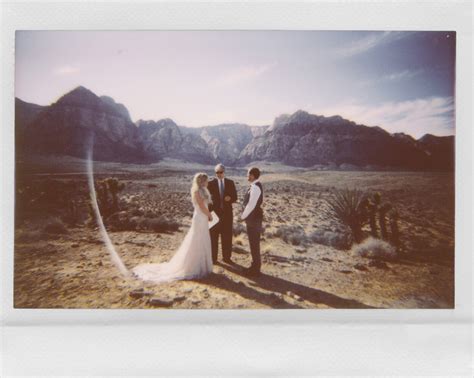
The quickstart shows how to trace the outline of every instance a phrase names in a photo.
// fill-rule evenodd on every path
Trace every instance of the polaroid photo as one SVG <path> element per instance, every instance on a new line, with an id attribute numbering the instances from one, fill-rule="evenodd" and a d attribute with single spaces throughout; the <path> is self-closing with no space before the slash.
<path id="1" fill-rule="evenodd" d="M 210 375 L 397 374 L 468 374 L 472 317 L 472 237 L 472 112 L 472 45 L 472 17 L 458 22 L 457 16 L 472 8 L 468 2 L 439 2 L 435 4 L 332 2 L 254 3 L 91 3 L 83 2 L 2 4 L 6 21 L 3 27 L 2 150 L 6 188 L 1 189 L 5 210 L 2 265 L 5 374 L 116 374 L 119 365 L 127 375 L 158 374 Z M 62 361 L 56 360 L 62 334 L 70 336 Z M 336 354 L 346 338 L 354 344 L 344 357 Z M 149 362 L 153 349 L 162 351 L 166 361 Z M 126 352 L 141 366 L 135 373 Z M 221 356 L 217 363 L 205 349 Z M 396 17 L 411 11 L 411 20 Z M 113 359 L 103 361 L 107 349 Z M 34 343 L 47 349 L 39 352 Z M 302 356 L 293 355 L 299 346 Z"/>

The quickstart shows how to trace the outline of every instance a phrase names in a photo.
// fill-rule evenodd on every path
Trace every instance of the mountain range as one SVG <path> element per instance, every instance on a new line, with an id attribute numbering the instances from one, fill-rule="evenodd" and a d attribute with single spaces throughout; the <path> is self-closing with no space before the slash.
<path id="1" fill-rule="evenodd" d="M 277 117 L 271 126 L 253 126 L 235 123 L 198 127 L 179 126 L 171 119 L 132 121 L 126 107 L 107 96 L 98 96 L 86 88 L 79 86 L 61 97 L 49 106 L 42 106 L 15 99 L 15 123 L 16 149 L 18 153 L 29 153 L 52 154 L 84 157 L 91 147 L 95 160 L 147 163 L 156 162 L 164 158 L 171 158 L 208 164 L 222 163 L 232 166 L 243 166 L 256 161 L 278 162 L 297 167 L 367 169 L 454 170 L 454 136 L 437 137 L 428 133 L 418 140 L 404 133 L 390 133 L 377 126 L 370 127 L 356 123 L 338 116 L 325 117 L 300 110 L 290 115 L 285 114 Z"/>

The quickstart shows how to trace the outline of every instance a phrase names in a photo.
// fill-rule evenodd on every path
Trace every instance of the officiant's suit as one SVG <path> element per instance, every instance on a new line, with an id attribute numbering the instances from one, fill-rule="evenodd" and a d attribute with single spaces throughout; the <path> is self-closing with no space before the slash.
<path id="1" fill-rule="evenodd" d="M 223 261 L 229 261 L 231 257 L 232 251 L 233 225 L 233 209 L 232 204 L 237 201 L 237 194 L 234 181 L 227 178 L 220 179 L 215 178 L 208 182 L 208 188 L 212 198 L 213 203 L 209 205 L 209 210 L 214 211 L 219 218 L 219 222 L 210 230 L 212 249 L 212 258 L 214 263 L 217 263 L 219 238 L 221 236 L 222 251 Z M 223 200 L 227 196 L 231 197 L 229 201 Z"/>

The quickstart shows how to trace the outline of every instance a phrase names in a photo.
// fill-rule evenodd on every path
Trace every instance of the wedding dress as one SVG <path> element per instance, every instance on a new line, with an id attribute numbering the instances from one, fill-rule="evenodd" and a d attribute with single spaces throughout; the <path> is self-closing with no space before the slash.
<path id="1" fill-rule="evenodd" d="M 193 197 L 194 214 L 193 212 L 192 224 L 180 246 L 169 262 L 161 263 L 141 264 L 132 269 L 132 273 L 137 277 L 145 281 L 160 282 L 167 282 L 177 280 L 201 278 L 212 272 L 213 264 L 212 260 L 211 243 L 207 216 L 201 209 Z M 207 207 L 208 201 L 204 200 Z"/>

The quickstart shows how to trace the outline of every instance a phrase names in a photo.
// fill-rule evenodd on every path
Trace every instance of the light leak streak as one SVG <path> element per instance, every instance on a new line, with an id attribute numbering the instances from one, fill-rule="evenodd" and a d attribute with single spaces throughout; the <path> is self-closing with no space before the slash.
<path id="1" fill-rule="evenodd" d="M 113 244 L 108 234 L 103 222 L 99 207 L 98 206 L 94 182 L 93 172 L 92 151 L 91 147 L 88 152 L 87 161 L 87 169 L 88 183 L 91 201 L 92 205 L 102 238 L 111 257 L 112 261 L 124 276 L 130 277 L 130 273 L 122 261 L 120 257 L 115 249 Z"/>

